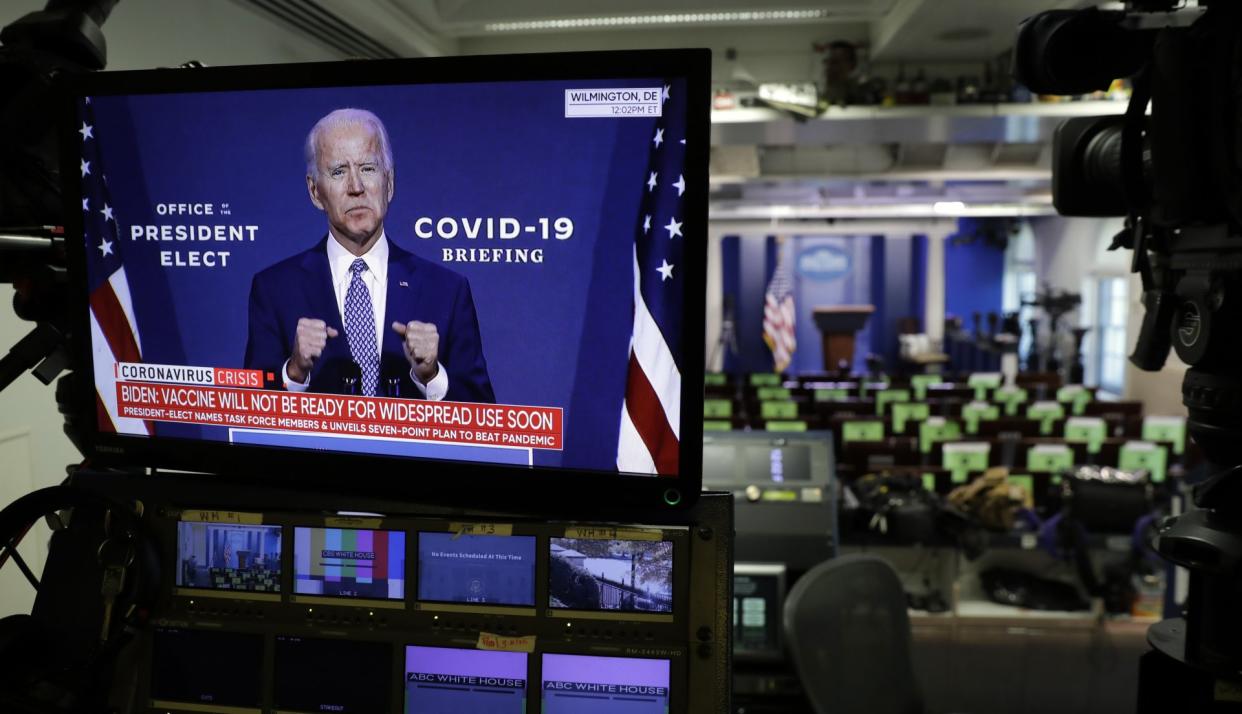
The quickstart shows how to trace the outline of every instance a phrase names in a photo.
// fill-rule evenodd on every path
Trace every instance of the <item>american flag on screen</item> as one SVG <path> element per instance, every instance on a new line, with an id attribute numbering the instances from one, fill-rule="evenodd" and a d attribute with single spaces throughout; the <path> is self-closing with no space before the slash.
<path id="1" fill-rule="evenodd" d="M 784 372 L 788 367 L 796 349 L 795 316 L 795 308 L 792 277 L 784 255 L 783 241 L 777 239 L 777 265 L 765 292 L 765 302 L 763 326 L 764 331 L 763 338 L 772 352 L 775 372 Z"/>
<path id="2" fill-rule="evenodd" d="M 636 223 L 634 253 L 634 318 L 616 464 L 621 472 L 677 475 L 679 465 L 679 450 L 682 348 L 684 226 L 683 197 L 699 183 L 693 179 L 688 183 L 684 174 L 687 120 L 683 84 L 663 86 L 662 113 L 651 136 L 647 137 L 648 170 Z"/>
<path id="3" fill-rule="evenodd" d="M 142 420 L 120 417 L 117 410 L 115 365 L 119 362 L 141 362 L 141 341 L 134 316 L 133 302 L 120 256 L 121 248 L 116 217 L 112 208 L 89 97 L 81 106 L 81 157 L 80 162 L 84 239 L 86 244 L 91 336 L 98 422 L 101 431 L 148 435 L 152 433 L 151 423 Z"/>

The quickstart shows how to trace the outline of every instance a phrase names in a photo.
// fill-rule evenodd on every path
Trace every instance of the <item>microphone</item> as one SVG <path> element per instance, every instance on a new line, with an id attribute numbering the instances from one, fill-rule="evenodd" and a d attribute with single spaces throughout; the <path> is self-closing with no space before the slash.
<path id="1" fill-rule="evenodd" d="M 360 366 L 356 362 L 350 361 L 344 364 L 341 371 L 341 394 L 348 395 L 358 396 L 362 395 L 362 371 Z"/>

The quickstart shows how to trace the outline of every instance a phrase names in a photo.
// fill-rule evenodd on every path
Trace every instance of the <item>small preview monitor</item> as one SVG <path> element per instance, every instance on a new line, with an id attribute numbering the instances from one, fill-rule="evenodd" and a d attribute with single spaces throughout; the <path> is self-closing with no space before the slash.
<path id="1" fill-rule="evenodd" d="M 178 525 L 176 583 L 177 587 L 203 589 L 242 595 L 278 594 L 281 588 L 282 548 L 282 527 L 277 525 L 251 525 L 182 521 Z"/>
<path id="2" fill-rule="evenodd" d="M 752 484 L 787 484 L 791 486 L 822 486 L 831 480 L 835 473 L 831 436 L 826 432 L 807 432 L 803 434 L 782 434 L 778 436 L 763 433 L 743 432 L 723 432 L 704 436 L 703 443 L 704 485 L 732 490 Z"/>
<path id="3" fill-rule="evenodd" d="M 549 607 L 558 609 L 592 611 L 616 611 L 669 614 L 673 612 L 673 571 L 674 563 L 673 542 L 665 540 L 613 540 L 565 537 L 550 539 L 549 568 Z"/>
<path id="4" fill-rule="evenodd" d="M 407 646 L 406 650 L 405 673 L 405 714 L 439 714 L 449 712 L 456 714 L 524 714 L 526 706 L 527 663 L 528 655 L 524 653 L 422 646 Z"/>
<path id="5" fill-rule="evenodd" d="M 733 601 L 732 605 L 733 649 L 735 657 L 743 659 L 775 659 L 783 656 L 782 617 L 786 584 L 786 567 L 781 564 L 757 563 L 736 563 L 734 569 Z"/>
<path id="6" fill-rule="evenodd" d="M 340 714 L 369 714 L 391 711 L 393 645 L 383 642 L 318 639 L 278 635 L 275 639 L 273 702 L 276 710 L 282 712 L 314 714 L 329 712 Z"/>
<path id="7" fill-rule="evenodd" d="M 596 714 L 667 714 L 669 705 L 670 665 L 669 660 L 560 654 L 547 653 L 542 656 L 542 714 L 579 714 L 584 711 Z"/>
<path id="8" fill-rule="evenodd" d="M 301 595 L 401 601 L 405 593 L 405 533 L 401 531 L 362 529 L 295 527 L 294 559 L 295 594 Z"/>
<path id="9" fill-rule="evenodd" d="M 673 503 L 672 488 L 689 504 L 699 492 L 710 130 L 710 53 L 704 49 L 374 61 L 361 73 L 349 63 L 98 73 L 67 80 L 62 177 L 72 258 L 78 370 L 92 382 L 77 405 L 98 457 L 219 473 L 242 465 L 257 478 L 323 486 L 495 499 L 535 499 L 543 486 L 645 505 Z M 261 162 L 264 169 L 238 175 L 239 156 Z"/>
<path id="10" fill-rule="evenodd" d="M 418 536 L 418 599 L 423 602 L 531 606 L 535 604 L 536 537 L 520 535 L 459 535 L 451 533 L 421 532 Z"/>
<path id="11" fill-rule="evenodd" d="M 153 707 L 178 708 L 178 704 L 190 704 L 202 711 L 259 712 L 262 702 L 263 636 L 254 634 L 160 628 L 154 631 L 152 652 L 151 701 Z"/>

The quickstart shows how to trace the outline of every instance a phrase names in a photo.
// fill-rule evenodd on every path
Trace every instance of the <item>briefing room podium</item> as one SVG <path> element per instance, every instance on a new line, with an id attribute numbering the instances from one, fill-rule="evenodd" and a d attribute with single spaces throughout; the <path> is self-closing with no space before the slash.
<path id="1" fill-rule="evenodd" d="M 856 333 L 866 325 L 867 320 L 875 309 L 873 305 L 843 305 L 827 307 L 816 307 L 813 312 L 814 321 L 822 336 L 823 358 L 824 369 L 830 372 L 836 370 L 842 359 L 849 365 L 854 362 L 855 339 Z"/>

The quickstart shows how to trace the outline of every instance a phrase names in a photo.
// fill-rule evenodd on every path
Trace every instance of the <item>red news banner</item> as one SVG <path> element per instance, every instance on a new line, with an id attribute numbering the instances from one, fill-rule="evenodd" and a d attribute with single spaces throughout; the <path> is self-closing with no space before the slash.
<path id="1" fill-rule="evenodd" d="M 243 387 L 262 385 L 262 371 L 121 363 L 117 367 L 117 405 L 120 416 L 146 420 L 179 422 L 238 428 L 253 428 L 315 433 L 558 450 L 562 449 L 562 408 L 466 403 L 290 392 Z"/>

